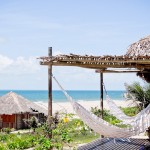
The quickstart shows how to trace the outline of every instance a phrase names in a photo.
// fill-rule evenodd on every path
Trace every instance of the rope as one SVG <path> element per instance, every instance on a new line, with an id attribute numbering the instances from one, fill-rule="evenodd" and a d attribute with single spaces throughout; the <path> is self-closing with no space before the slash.
<path id="1" fill-rule="evenodd" d="M 103 86 L 106 94 L 106 98 L 108 105 L 110 109 L 110 113 L 117 117 L 119 119 L 123 121 L 123 123 L 132 125 L 133 126 L 138 126 L 138 124 L 141 120 L 142 124 L 144 124 L 144 120 L 143 122 L 144 119 L 147 120 L 145 124 L 146 128 L 149 126 L 149 121 L 148 116 L 150 112 L 149 110 L 150 108 L 150 103 L 147 107 L 147 108 L 144 109 L 135 116 L 130 117 L 130 116 L 125 115 L 125 113 L 112 101 L 109 97 L 107 93 L 107 91 L 103 82 Z M 144 118 L 143 120 L 141 119 Z"/>
<path id="2" fill-rule="evenodd" d="M 143 114 L 137 121 L 133 127 L 124 129 L 122 128 L 116 127 L 118 126 L 110 125 L 109 123 L 93 114 L 87 110 L 82 106 L 78 103 L 74 101 L 73 101 L 72 97 L 68 95 L 68 94 L 59 83 L 55 77 L 53 76 L 52 76 L 63 92 L 67 98 L 71 103 L 73 107 L 73 108 L 78 115 L 82 120 L 84 122 L 92 129 L 96 132 L 100 134 L 105 135 L 107 137 L 128 137 L 139 134 L 139 133 L 144 132 L 149 125 L 150 123 L 150 118 L 143 117 Z M 113 107 L 116 108 L 118 114 L 119 108 L 115 105 L 113 103 L 113 101 L 110 101 Z M 146 119 L 148 120 L 145 126 L 144 121 L 144 119 Z M 146 111 L 150 111 L 149 110 L 150 105 L 146 110 Z M 107 93 L 105 86 L 105 92 Z M 121 113 L 122 115 L 122 112 Z"/>
<path id="3" fill-rule="evenodd" d="M 67 99 L 72 100 L 72 99 L 64 89 L 60 84 L 56 78 L 52 73 L 51 75 L 52 77 L 58 85 L 63 92 Z M 59 104 L 57 102 L 56 104 L 66 110 L 64 111 L 67 112 L 67 109 Z M 72 101 L 71 100 L 71 102 L 72 102 Z"/>
<path id="4" fill-rule="evenodd" d="M 102 83 L 106 96 L 108 95 L 108 92 L 107 91 L 104 83 Z"/>

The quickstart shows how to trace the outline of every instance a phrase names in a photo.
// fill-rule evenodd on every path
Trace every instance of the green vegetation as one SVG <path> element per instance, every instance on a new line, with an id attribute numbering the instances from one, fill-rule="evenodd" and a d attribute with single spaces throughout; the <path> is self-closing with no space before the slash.
<path id="1" fill-rule="evenodd" d="M 127 94 L 127 98 L 132 99 L 136 102 L 137 102 L 138 105 L 140 110 L 141 110 L 147 107 L 150 102 L 150 84 L 145 84 L 143 87 L 139 84 L 141 83 L 135 82 L 134 83 L 130 85 L 126 84 L 125 87 L 126 85 Z"/>
<path id="2" fill-rule="evenodd" d="M 36 146 L 35 145 L 34 141 L 35 137 L 31 134 L 13 134 L 1 133 L 0 136 L 0 150 L 15 149 L 24 149 L 32 147 Z"/>
<path id="3" fill-rule="evenodd" d="M 36 128 L 35 123 L 33 117 L 32 120 L 31 127 L 36 130 L 34 131 L 36 132 L 22 133 L 18 133 L 16 134 L 10 133 L 10 129 L 5 128 L 1 131 L 0 136 L 0 150 L 14 150 L 18 149 L 20 150 L 22 149 L 33 148 L 36 150 L 43 150 L 56 149 L 60 150 L 64 148 L 65 147 L 69 147 L 70 149 L 74 149 L 78 146 L 76 145 L 79 144 L 86 143 L 96 139 L 100 136 L 99 135 L 95 133 L 86 125 L 79 119 L 75 118 L 73 114 L 58 114 L 58 113 L 53 117 L 52 118 L 52 123 L 50 127 L 47 123 L 46 123 L 41 126 Z M 121 127 L 127 127 L 127 125 L 122 124 L 120 120 L 110 114 L 109 111 L 105 110 L 104 113 L 104 120 L 114 125 Z M 123 108 L 123 110 L 126 114 L 131 116 L 135 115 L 138 110 L 138 108 L 134 107 L 130 108 Z M 101 116 L 101 111 L 96 106 L 95 108 L 91 108 L 91 111 L 98 116 Z M 52 138 L 49 138 L 49 133 L 52 133 Z"/>
<path id="4" fill-rule="evenodd" d="M 122 121 L 118 119 L 114 116 L 110 114 L 108 110 L 104 110 L 103 115 L 103 119 L 113 125 L 115 125 L 122 128 L 126 128 L 127 126 L 128 125 L 122 124 Z M 101 111 L 98 107 L 94 107 L 94 109 L 92 106 L 91 111 L 93 113 L 99 117 L 101 117 L 102 113 Z M 126 108 L 125 109 L 126 111 Z"/>
<path id="5" fill-rule="evenodd" d="M 129 107 L 127 108 L 121 108 L 124 113 L 129 116 L 134 116 L 140 111 L 138 107 Z"/>
<path id="6" fill-rule="evenodd" d="M 34 116 L 30 117 L 32 118 L 27 119 L 23 119 L 25 123 L 26 124 L 31 128 L 32 128 L 35 133 L 35 128 L 37 128 L 39 123 L 37 118 Z"/>
<path id="7" fill-rule="evenodd" d="M 58 149 L 62 149 L 65 147 L 70 147 L 70 149 L 72 149 L 76 147 L 78 143 L 89 142 L 99 137 L 99 135 L 91 131 L 80 119 L 74 118 L 73 119 L 74 115 L 70 114 L 62 114 L 58 116 L 58 114 L 52 118 L 52 123 L 50 127 L 47 123 L 44 124 L 40 127 L 36 128 L 31 126 L 35 131 L 36 132 L 23 133 L 19 133 L 15 134 L 11 133 L 8 133 L 7 130 L 11 130 L 6 128 L 1 132 L 0 137 L 0 150 L 26 149 L 29 148 L 34 147 L 35 150 L 41 150 Z M 49 133 L 52 133 L 52 138 L 49 138 Z M 82 139 L 84 135 L 85 139 Z"/>

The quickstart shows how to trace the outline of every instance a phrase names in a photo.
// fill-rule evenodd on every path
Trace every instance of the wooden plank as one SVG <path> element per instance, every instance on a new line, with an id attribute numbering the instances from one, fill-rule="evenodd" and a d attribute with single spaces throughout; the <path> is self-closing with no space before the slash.
<path id="1" fill-rule="evenodd" d="M 43 60 L 43 64 L 45 62 L 71 62 L 75 63 L 79 62 L 84 63 L 111 63 L 109 62 L 118 63 L 133 63 L 146 64 L 150 64 L 150 59 L 140 60 L 132 60 L 134 59 L 128 60 L 113 60 L 115 59 L 109 60 L 105 60 L 101 59 L 103 60 L 99 59 L 101 60 L 96 59 L 92 60 L 84 59 L 69 59 L 63 58 L 65 59 L 55 59 L 57 60 L 53 59 L 47 59 Z"/>
<path id="2" fill-rule="evenodd" d="M 141 67 L 141 69 L 145 68 L 146 69 L 150 69 L 150 64 L 146 65 L 144 65 L 133 63 L 124 63 L 126 64 L 120 63 L 114 64 L 110 62 L 111 63 L 96 64 L 97 63 L 93 64 L 89 64 L 91 63 L 87 64 L 76 63 L 68 62 L 52 62 L 54 63 L 46 62 L 41 62 L 41 65 L 46 65 L 61 66 L 74 66 L 86 68 L 96 69 L 109 68 L 136 68 L 140 69 Z"/>
<path id="3" fill-rule="evenodd" d="M 110 70 L 106 69 L 108 70 L 100 69 L 95 70 L 96 73 L 135 73 L 139 72 L 144 73 L 150 73 L 150 71 L 146 71 L 136 70 Z"/>

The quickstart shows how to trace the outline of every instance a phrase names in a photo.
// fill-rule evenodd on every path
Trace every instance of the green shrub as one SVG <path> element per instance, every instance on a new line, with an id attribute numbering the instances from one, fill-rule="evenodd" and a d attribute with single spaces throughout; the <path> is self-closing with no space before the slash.
<path id="1" fill-rule="evenodd" d="M 8 134 L 12 131 L 11 130 L 10 128 L 2 128 L 2 132 L 4 132 Z"/>
<path id="2" fill-rule="evenodd" d="M 103 119 L 111 124 L 115 125 L 116 124 L 121 123 L 121 121 L 114 116 L 110 114 L 108 110 L 104 110 L 103 113 Z M 102 116 L 102 111 L 97 107 L 93 107 L 95 108 L 91 107 L 91 112 L 97 116 L 100 117 Z"/>
<path id="3" fill-rule="evenodd" d="M 6 146 L 4 144 L 0 143 L 0 150 L 6 150 Z"/>
<path id="4" fill-rule="evenodd" d="M 50 140 L 45 138 L 42 142 L 43 143 L 41 143 L 34 149 L 37 150 L 49 150 L 53 148 L 53 145 Z"/>
<path id="5" fill-rule="evenodd" d="M 19 147 L 19 143 L 16 141 L 11 142 L 7 143 L 8 148 L 11 149 L 18 149 Z"/>
<path id="6" fill-rule="evenodd" d="M 125 108 L 121 108 L 124 113 L 129 116 L 134 116 L 140 111 L 139 108 L 140 107 L 129 107 Z"/>
<path id="7" fill-rule="evenodd" d="M 5 134 L 0 134 L 0 142 L 4 142 L 8 140 L 8 136 Z"/>

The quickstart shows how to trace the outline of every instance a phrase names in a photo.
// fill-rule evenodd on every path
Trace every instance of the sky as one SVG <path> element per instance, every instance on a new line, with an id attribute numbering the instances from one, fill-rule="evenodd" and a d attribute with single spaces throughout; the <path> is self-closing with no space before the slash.
<path id="1" fill-rule="evenodd" d="M 129 45 L 150 34 L 150 8 L 149 10 L 150 0 L 128 0 L 124 1 L 116 0 L 73 0 L 43 0 L 0 0 L 0 90 L 10 89 L 23 90 L 47 90 L 48 86 L 48 79 L 47 66 L 43 66 L 39 65 L 38 57 L 48 55 L 48 47 L 53 47 L 53 55 L 62 54 L 68 54 L 72 53 L 80 55 L 88 54 L 89 55 L 121 55 L 125 54 Z M 75 67 L 57 67 L 53 66 L 53 73 L 65 89 L 70 90 L 99 90 L 100 84 L 99 74 L 95 73 L 95 70 L 91 69 L 86 69 Z M 104 81 L 105 85 L 108 90 L 125 90 L 124 83 L 132 84 L 135 81 L 142 83 L 144 82 L 134 74 L 104 74 Z M 53 90 L 59 90 L 59 88 L 55 82 L 53 82 Z"/>

